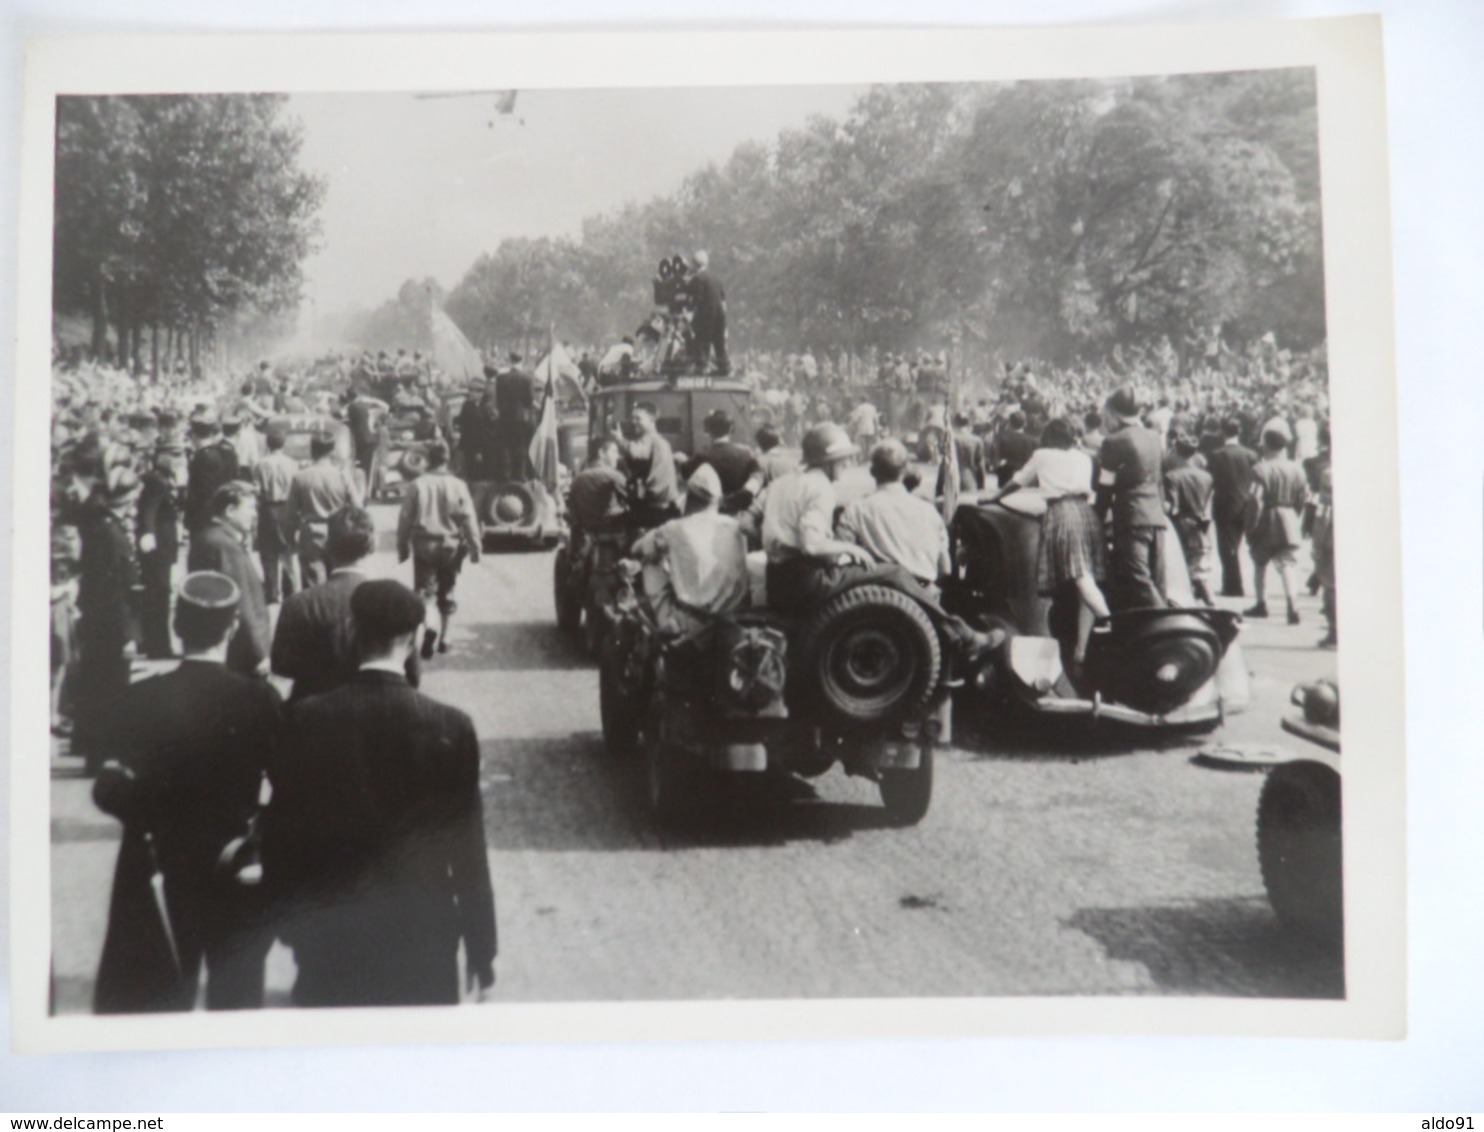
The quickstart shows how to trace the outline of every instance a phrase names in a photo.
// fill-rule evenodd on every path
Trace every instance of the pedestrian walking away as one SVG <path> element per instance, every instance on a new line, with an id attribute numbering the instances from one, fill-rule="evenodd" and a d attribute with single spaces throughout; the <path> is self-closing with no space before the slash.
<path id="1" fill-rule="evenodd" d="M 299 1006 L 410 1005 L 454 1004 L 460 1000 L 458 953 L 462 942 L 472 998 L 482 998 L 495 983 L 496 926 L 480 792 L 478 739 L 469 716 L 410 688 L 403 670 L 425 616 L 423 601 L 396 580 L 363 582 L 351 596 L 352 619 L 362 658 L 356 677 L 336 690 L 291 704 L 285 753 L 269 768 L 272 796 L 262 829 L 265 878 L 277 900 L 276 930 L 293 951 L 298 970 L 292 997 Z"/>
<path id="2" fill-rule="evenodd" d="M 264 774 L 283 736 L 282 703 L 271 685 L 233 673 L 224 664 L 229 641 L 238 624 L 240 591 L 231 578 L 215 572 L 192 572 L 181 583 L 174 623 L 185 657 L 176 670 L 134 684 L 118 702 L 107 740 L 108 759 L 94 788 L 98 805 L 125 823 L 93 1006 L 100 1013 L 192 1009 L 204 964 L 207 1006 L 211 1010 L 255 1008 L 263 1003 L 265 960 L 271 941 L 256 849 L 256 823 Z M 163 879 L 164 909 L 152 907 L 151 879 L 156 871 Z"/>
<path id="3" fill-rule="evenodd" d="M 447 468 L 448 448 L 441 442 L 433 442 L 427 449 L 428 470 L 407 485 L 400 512 L 397 535 L 399 561 L 413 560 L 415 590 L 438 616 L 438 629 L 426 625 L 420 652 L 423 658 L 448 651 L 448 628 L 456 606 L 453 595 L 464 560 L 480 561 L 482 537 L 468 486 Z"/>

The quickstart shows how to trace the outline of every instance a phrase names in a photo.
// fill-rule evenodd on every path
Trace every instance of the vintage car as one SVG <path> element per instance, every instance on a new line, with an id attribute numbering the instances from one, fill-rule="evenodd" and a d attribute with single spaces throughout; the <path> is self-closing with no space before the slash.
<path id="1" fill-rule="evenodd" d="M 1008 645 L 966 683 L 965 694 L 979 716 L 991 722 L 1008 714 L 1094 725 L 1117 724 L 1156 729 L 1211 730 L 1250 703 L 1250 682 L 1238 641 L 1240 619 L 1236 613 L 1196 604 L 1173 530 L 1166 541 L 1164 586 L 1172 607 L 1118 612 L 1092 633 L 1083 670 L 1075 681 L 1068 671 L 1066 642 L 1075 636 L 1076 591 L 1052 601 L 1037 593 L 1036 574 L 1040 517 L 1046 501 L 1030 488 L 988 505 L 971 498 L 959 505 L 950 528 L 954 570 L 944 589 L 945 607 L 982 627 L 999 626 L 1009 633 Z"/>
<path id="2" fill-rule="evenodd" d="M 951 741 L 950 673 L 945 642 L 919 603 L 900 591 L 866 581 L 842 587 L 802 621 L 760 609 L 716 618 L 688 636 L 665 637 L 632 582 L 638 571 L 630 569 L 605 643 L 600 668 L 600 711 L 606 748 L 618 755 L 641 753 L 647 800 L 654 819 L 663 824 L 681 824 L 703 810 L 709 790 L 723 786 L 727 775 L 775 772 L 817 777 L 837 765 L 877 783 L 889 822 L 905 826 L 922 820 L 931 803 L 935 746 Z"/>
<path id="3" fill-rule="evenodd" d="M 1280 761 L 1269 770 L 1259 797 L 1257 820 L 1257 849 L 1262 878 L 1273 910 L 1285 928 L 1326 947 L 1337 947 L 1344 941 L 1339 696 L 1334 683 L 1321 681 L 1295 688 L 1290 700 L 1300 710 L 1283 718 L 1283 729 L 1314 744 L 1313 749 Z"/>
<path id="4" fill-rule="evenodd" d="M 440 437 L 438 423 L 427 409 L 418 408 L 394 408 L 381 418 L 378 431 L 378 446 L 372 457 L 369 478 L 368 497 L 374 500 L 399 499 L 407 482 L 420 472 L 428 443 Z"/>
<path id="5" fill-rule="evenodd" d="M 746 383 L 725 378 L 679 377 L 672 380 L 645 380 L 607 386 L 595 392 L 589 403 L 587 437 L 612 434 L 625 422 L 636 405 L 649 404 L 655 408 L 657 430 L 670 443 L 678 458 L 694 457 L 711 443 L 703 427 L 704 418 L 717 409 L 725 410 L 734 422 L 736 435 L 742 438 L 753 418 L 753 392 Z"/>
<path id="6" fill-rule="evenodd" d="M 354 460 L 353 442 L 348 426 L 333 417 L 319 414 L 287 414 L 271 418 L 267 423 L 267 430 L 280 430 L 286 434 L 285 453 L 297 461 L 302 468 L 311 462 L 311 438 L 317 433 L 330 433 L 336 442 L 333 454 L 335 461 L 345 466 L 353 466 Z"/>

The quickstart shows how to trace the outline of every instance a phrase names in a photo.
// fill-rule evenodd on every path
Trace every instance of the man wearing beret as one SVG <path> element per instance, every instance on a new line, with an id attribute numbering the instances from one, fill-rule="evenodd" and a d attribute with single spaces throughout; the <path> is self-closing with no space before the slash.
<path id="1" fill-rule="evenodd" d="M 1114 392 L 1104 404 L 1106 433 L 1098 458 L 1098 511 L 1105 516 L 1111 514 L 1112 552 L 1108 565 L 1109 603 L 1114 610 L 1165 607 L 1166 603 L 1160 582 L 1166 517 L 1161 495 L 1163 441 L 1158 433 L 1140 424 L 1138 401 L 1131 388 L 1125 387 Z"/>
<path id="2" fill-rule="evenodd" d="M 223 664 L 237 620 L 240 591 L 231 578 L 217 572 L 195 572 L 181 581 L 173 623 L 185 656 L 177 669 L 132 685 L 119 702 L 109 730 L 106 765 L 95 790 L 95 801 L 125 823 L 93 1007 L 101 1013 L 192 1009 L 204 960 L 207 1009 L 242 1009 L 262 1006 L 265 958 L 272 940 L 264 924 L 260 879 L 247 852 L 265 770 L 284 733 L 280 697 L 269 684 L 233 673 Z M 167 940 L 150 920 L 150 874 L 157 868 L 163 876 Z"/>
<path id="3" fill-rule="evenodd" d="M 371 1006 L 451 1004 L 460 1001 L 458 950 L 463 945 L 470 997 L 481 1000 L 495 982 L 496 926 L 486 847 L 477 737 L 469 716 L 423 695 L 409 686 L 403 670 L 424 619 L 424 604 L 414 591 L 390 579 L 359 584 L 349 602 L 361 664 L 353 680 L 333 691 L 299 701 L 289 709 L 289 739 L 282 758 L 269 770 L 274 793 L 264 821 L 264 876 L 278 900 L 278 934 L 293 948 L 298 971 L 292 998 L 300 1006 Z"/>

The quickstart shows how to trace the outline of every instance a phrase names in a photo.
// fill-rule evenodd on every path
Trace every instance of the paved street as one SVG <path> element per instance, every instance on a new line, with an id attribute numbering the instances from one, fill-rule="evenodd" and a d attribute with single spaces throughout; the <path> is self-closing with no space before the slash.
<path id="1" fill-rule="evenodd" d="M 638 767 L 609 759 L 599 737 L 596 670 L 554 627 L 550 552 L 494 554 L 464 572 L 452 653 L 425 666 L 424 690 L 470 712 L 482 737 L 483 777 L 500 934 L 497 998 L 526 1001 L 807 996 L 1148 994 L 1298 997 L 1342 995 L 1340 964 L 1297 947 L 1281 933 L 1262 893 L 1252 830 L 1261 773 L 1202 768 L 1191 757 L 1211 743 L 1298 745 L 1277 726 L 1293 683 L 1334 673 L 1334 655 L 1313 647 L 1323 631 L 1316 598 L 1302 599 L 1303 626 L 1250 622 L 1241 638 L 1254 678 L 1254 705 L 1216 736 L 1154 745 L 1124 736 L 1093 747 L 1048 746 L 1017 735 L 973 733 L 960 718 L 956 747 L 941 753 L 933 808 L 918 828 L 887 828 L 875 786 L 832 771 L 817 781 L 751 781 L 706 833 L 677 836 L 655 832 L 643 813 Z M 58 1010 L 86 1010 L 102 937 L 118 826 L 92 806 L 78 761 L 59 753 L 53 759 L 54 959 Z M 293 973 L 291 956 L 278 947 L 270 958 L 270 999 L 284 1004 Z M 377 506 L 381 570 L 397 569 L 389 546 L 393 509 Z"/>

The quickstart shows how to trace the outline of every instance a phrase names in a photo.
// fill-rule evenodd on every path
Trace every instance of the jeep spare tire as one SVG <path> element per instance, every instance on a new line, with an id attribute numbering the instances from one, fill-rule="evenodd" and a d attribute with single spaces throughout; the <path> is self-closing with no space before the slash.
<path id="1" fill-rule="evenodd" d="M 912 597 L 885 586 L 865 583 L 837 594 L 806 622 L 799 635 L 798 659 L 799 689 L 810 705 L 817 705 L 842 725 L 861 725 L 914 717 L 930 706 L 942 671 L 942 654 L 937 632 L 929 616 Z"/>

